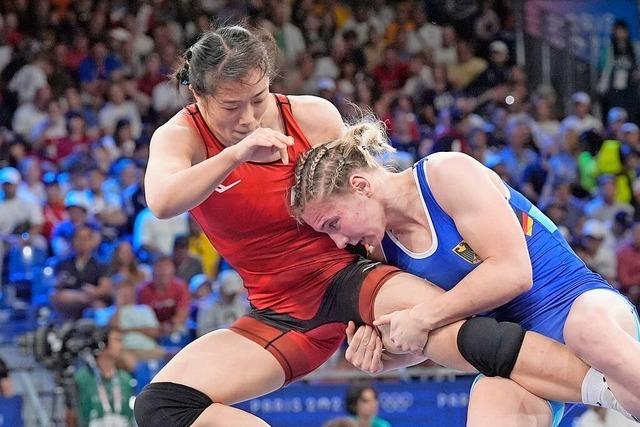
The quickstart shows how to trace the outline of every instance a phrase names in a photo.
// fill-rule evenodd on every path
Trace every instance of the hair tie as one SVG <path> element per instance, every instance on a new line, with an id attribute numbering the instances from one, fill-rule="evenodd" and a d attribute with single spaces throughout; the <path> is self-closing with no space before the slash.
<path id="1" fill-rule="evenodd" d="M 187 61 L 190 61 L 192 57 L 193 54 L 191 48 L 190 48 L 185 52 L 184 56 Z"/>
<path id="2" fill-rule="evenodd" d="M 188 85 L 190 84 L 189 79 L 189 66 L 188 62 L 185 62 L 182 69 L 179 74 L 179 80 L 181 85 Z"/>

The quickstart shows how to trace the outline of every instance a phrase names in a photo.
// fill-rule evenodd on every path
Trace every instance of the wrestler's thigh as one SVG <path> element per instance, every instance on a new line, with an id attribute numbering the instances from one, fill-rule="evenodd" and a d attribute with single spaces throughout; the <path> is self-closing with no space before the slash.
<path id="1" fill-rule="evenodd" d="M 550 427 L 552 423 L 552 415 L 548 402 L 532 394 L 511 380 L 497 377 L 482 377 L 474 385 L 471 392 L 467 417 L 467 427 Z"/>
<path id="2" fill-rule="evenodd" d="M 206 393 L 214 402 L 229 405 L 271 392 L 278 389 L 284 384 L 285 375 L 281 366 L 273 355 L 256 343 L 226 328 L 208 333 L 188 345 L 176 355 L 171 360 L 154 378 L 152 382 L 171 382 L 183 384 Z"/>
<path id="3" fill-rule="evenodd" d="M 426 301 L 442 294 L 443 290 L 417 277 L 407 273 L 402 273 L 395 275 L 384 283 L 377 295 L 374 304 L 374 317 L 378 318 L 385 314 L 395 311 L 413 307 L 422 301 Z M 457 336 L 463 320 L 437 329 L 430 332 L 425 355 L 442 366 L 467 371 L 476 371 L 462 356 L 457 347 Z M 380 328 L 385 348 L 393 346 L 388 339 L 388 328 Z"/>

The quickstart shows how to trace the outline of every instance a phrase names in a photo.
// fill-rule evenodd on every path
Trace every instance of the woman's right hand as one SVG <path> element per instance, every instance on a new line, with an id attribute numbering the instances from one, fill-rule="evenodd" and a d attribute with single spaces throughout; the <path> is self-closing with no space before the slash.
<path id="1" fill-rule="evenodd" d="M 237 163 L 243 163 L 249 161 L 261 163 L 273 161 L 274 153 L 279 152 L 280 158 L 284 164 L 289 164 L 289 158 L 287 149 L 294 144 L 293 138 L 273 129 L 267 128 L 258 128 L 251 133 L 236 144 L 227 148 L 233 151 Z"/>

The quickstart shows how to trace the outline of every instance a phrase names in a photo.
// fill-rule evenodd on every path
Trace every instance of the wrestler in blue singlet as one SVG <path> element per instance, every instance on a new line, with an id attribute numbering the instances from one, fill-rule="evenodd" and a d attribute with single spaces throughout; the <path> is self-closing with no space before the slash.
<path id="1" fill-rule="evenodd" d="M 607 289 L 617 293 L 601 276 L 591 271 L 573 251 L 552 221 L 520 193 L 506 185 L 509 194 L 508 200 L 518 219 L 525 235 L 533 273 L 533 288 L 504 305 L 484 314 L 500 321 L 516 322 L 528 330 L 534 331 L 563 343 L 563 328 L 572 304 L 579 295 L 594 289 Z M 424 253 L 415 253 L 408 250 L 388 232 L 382 242 L 382 249 L 387 262 L 420 277 L 424 278 L 446 290 L 450 290 L 478 265 L 482 262 L 456 229 L 453 219 L 443 210 L 435 199 L 429 186 L 425 165 L 428 157 L 417 162 L 413 168 L 414 177 L 419 188 L 425 212 L 428 218 L 432 236 L 432 247 Z M 560 418 L 561 414 L 553 406 L 554 418 Z"/>

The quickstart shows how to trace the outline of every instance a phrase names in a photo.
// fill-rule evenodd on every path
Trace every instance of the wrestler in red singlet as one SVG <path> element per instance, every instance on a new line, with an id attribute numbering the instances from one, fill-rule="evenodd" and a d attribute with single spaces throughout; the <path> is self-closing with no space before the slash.
<path id="1" fill-rule="evenodd" d="M 321 311 L 322 304 L 336 306 L 326 300 L 344 300 L 350 298 L 337 291 L 327 295 L 327 290 L 338 273 L 356 261 L 358 256 L 338 248 L 329 237 L 295 221 L 287 210 L 288 190 L 291 186 L 295 167 L 295 159 L 311 147 L 292 114 L 291 105 L 285 95 L 275 95 L 284 127 L 284 133 L 294 138 L 294 144 L 289 150 L 290 164 L 283 164 L 280 160 L 270 163 L 247 162 L 235 168 L 208 198 L 191 212 L 216 249 L 243 278 L 254 311 L 233 324 L 230 329 L 260 344 L 272 353 L 283 366 L 288 382 L 316 369 L 339 347 L 344 335 L 344 321 L 352 320 L 352 314 L 332 307 Z M 200 134 L 206 147 L 207 157 L 215 156 L 225 148 L 207 127 L 196 105 L 192 104 L 182 110 L 188 121 Z M 376 274 L 369 274 L 363 284 L 359 302 L 357 292 L 351 298 L 362 314 L 373 306 L 372 299 L 384 275 L 397 272 L 395 268 L 375 268 Z"/>

